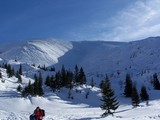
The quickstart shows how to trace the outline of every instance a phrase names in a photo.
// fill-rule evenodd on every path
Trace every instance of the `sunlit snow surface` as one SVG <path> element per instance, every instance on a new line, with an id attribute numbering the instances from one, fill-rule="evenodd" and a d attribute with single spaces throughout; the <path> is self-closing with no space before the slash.
<path id="1" fill-rule="evenodd" d="M 37 67 L 33 67 L 32 64 L 40 65 L 39 64 L 48 66 L 55 65 L 57 69 L 60 69 L 63 63 L 67 68 L 74 69 L 75 64 L 83 67 L 87 77 L 88 85 L 90 82 L 91 78 L 93 78 L 96 84 L 93 88 L 89 85 L 78 86 L 78 87 L 73 89 L 72 94 L 75 98 L 72 100 L 67 98 L 68 90 L 67 88 L 62 88 L 61 90 L 54 93 L 48 89 L 49 88 L 44 87 L 45 93 L 43 97 L 32 97 L 22 98 L 20 94 L 15 90 L 19 84 L 17 82 L 17 78 L 14 77 L 8 78 L 5 69 L 1 68 L 0 69 L 2 73 L 2 79 L 0 79 L 0 120 L 29 120 L 29 116 L 34 110 L 38 106 L 46 110 L 46 115 L 43 120 L 160 120 L 160 92 L 153 89 L 150 83 L 151 77 L 156 71 L 159 76 L 160 67 L 159 63 L 160 53 L 160 38 L 156 38 L 149 38 L 145 40 L 132 42 L 128 43 L 106 42 L 102 41 L 93 41 L 73 42 L 50 40 L 39 40 L 27 42 L 20 45 L 12 46 L 5 48 L 1 49 L 1 55 L 0 63 L 6 62 L 12 65 L 16 69 L 18 70 L 20 64 L 22 64 L 24 77 L 22 76 L 23 81 L 22 85 L 24 86 L 28 84 L 29 80 L 34 83 L 33 75 L 39 71 L 41 71 Z M 101 96 L 99 86 L 100 81 L 104 78 L 104 73 L 108 73 L 110 79 L 116 95 L 118 99 L 120 106 L 115 112 L 114 116 L 108 116 L 105 118 L 101 118 L 101 115 L 104 111 L 101 110 L 99 106 L 101 104 L 100 100 Z M 149 106 L 146 106 L 145 102 L 140 103 L 140 106 L 134 109 L 131 104 L 131 99 L 123 97 L 123 89 L 119 86 L 120 81 L 124 82 L 126 73 L 130 73 L 131 77 L 133 81 L 137 86 L 139 91 L 142 84 L 146 85 L 148 92 L 150 96 Z M 44 78 L 49 74 L 53 74 L 50 72 L 43 72 L 42 74 Z M 91 92 L 87 99 L 84 97 L 87 91 Z M 76 89 L 81 92 L 76 93 L 75 90 Z"/>

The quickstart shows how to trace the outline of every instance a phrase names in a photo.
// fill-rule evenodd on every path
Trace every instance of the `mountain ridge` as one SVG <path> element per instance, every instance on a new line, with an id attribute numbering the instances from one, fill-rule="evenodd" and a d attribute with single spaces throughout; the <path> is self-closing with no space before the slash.
<path id="1" fill-rule="evenodd" d="M 12 46 L 11 49 L 6 50 L 2 53 L 0 55 L 1 58 L 10 60 L 10 59 L 37 65 L 43 65 L 50 66 L 55 65 L 59 70 L 63 64 L 64 65 L 69 69 L 74 69 L 74 67 L 77 63 L 80 66 L 84 67 L 86 71 L 91 72 L 95 72 L 93 73 L 100 72 L 105 73 L 105 72 L 121 70 L 127 70 L 132 72 L 135 67 L 139 72 L 143 70 L 144 69 L 150 68 L 150 69 L 155 69 L 157 63 L 158 65 L 158 59 L 160 55 L 159 42 L 160 44 L 160 37 L 151 37 L 139 41 L 127 42 L 122 42 L 100 41 L 68 41 L 46 40 L 35 40 L 29 41 L 23 44 L 18 45 L 15 47 Z M 151 68 L 150 67 L 154 63 L 153 67 Z M 141 67 L 138 65 L 141 64 Z M 133 69 L 130 68 L 132 67 Z"/>

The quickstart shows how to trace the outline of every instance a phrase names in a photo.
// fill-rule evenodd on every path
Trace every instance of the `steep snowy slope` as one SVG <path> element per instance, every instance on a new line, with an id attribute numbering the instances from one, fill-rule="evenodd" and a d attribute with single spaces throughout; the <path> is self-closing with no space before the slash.
<path id="1" fill-rule="evenodd" d="M 41 40 L 31 41 L 18 45 L 15 47 L 12 46 L 10 49 L 6 50 L 0 50 L 3 51 L 0 55 L 1 58 L 10 60 L 10 59 L 14 60 L 17 59 L 18 61 L 25 62 L 30 64 L 43 65 L 45 64 L 46 66 L 55 65 L 57 69 L 61 69 L 62 63 L 66 68 L 73 69 L 76 64 L 80 67 L 82 66 L 86 72 L 91 73 L 108 73 L 125 72 L 123 73 L 129 72 L 132 74 L 140 75 L 149 72 L 154 72 L 160 70 L 159 63 L 160 51 L 159 47 L 160 41 L 160 37 L 156 37 L 154 38 L 148 38 L 144 40 L 126 43 L 118 42 L 93 41 L 70 42 L 65 41 L 47 40 Z"/>
<path id="2" fill-rule="evenodd" d="M 118 42 L 93 41 L 70 42 L 66 41 L 46 40 L 41 40 L 31 41 L 18 45 L 10 47 L 7 47 L 8 50 L 5 49 L 1 50 L 3 47 L 0 49 L 2 52 L 0 55 L 1 58 L 10 60 L 10 59 L 14 60 L 17 59 L 18 61 L 25 62 L 30 64 L 43 65 L 45 64 L 46 66 L 55 65 L 57 69 L 61 69 L 62 63 L 66 68 L 73 69 L 76 64 L 81 67 L 82 66 L 86 72 L 91 73 L 108 73 L 125 72 L 123 73 L 129 72 L 133 74 L 139 75 L 144 73 L 157 71 L 160 70 L 159 63 L 160 51 L 159 47 L 160 41 L 160 37 L 156 37 L 154 38 L 148 38 L 144 40 L 126 43 Z"/>
<path id="3" fill-rule="evenodd" d="M 119 42 L 114 42 L 96 41 L 83 41 L 79 42 L 72 42 L 73 44 L 73 49 L 72 49 L 63 56 L 59 58 L 59 61 L 55 66 L 59 68 L 60 66 L 60 69 L 63 63 L 67 68 L 71 68 L 72 69 L 74 68 L 76 64 L 80 67 L 82 66 L 86 71 L 91 72 L 102 72 L 112 68 L 113 63 L 114 59 L 112 59 L 112 54 L 118 49 L 127 45 L 127 43 Z"/>
<path id="4" fill-rule="evenodd" d="M 69 42 L 65 41 L 47 40 L 36 40 L 34 41 L 30 41 L 26 43 L 20 43 L 18 47 L 18 45 L 9 46 L 6 48 L 4 48 L 1 50 L 2 52 L 0 56 L 4 59 L 11 60 L 15 60 L 15 59 L 19 61 L 24 62 L 31 64 L 39 65 L 43 65 L 45 64 L 46 66 L 57 63 L 58 62 L 58 58 L 63 55 L 69 50 L 72 49 L 72 44 Z"/>
<path id="5" fill-rule="evenodd" d="M 157 65 L 159 64 L 160 50 L 159 46 L 160 42 L 160 37 L 155 37 L 157 38 L 149 38 L 144 40 L 126 43 L 102 42 L 103 41 L 91 42 L 87 41 L 83 42 L 73 42 L 73 49 L 72 49 L 63 56 L 59 58 L 59 62 L 55 65 L 60 68 L 63 63 L 67 68 L 74 68 L 75 65 L 78 64 L 78 66 L 82 66 L 87 72 L 99 73 L 98 72 L 104 73 L 109 72 L 115 72 L 119 71 L 123 72 L 131 72 L 137 74 L 160 70 L 160 67 Z"/>

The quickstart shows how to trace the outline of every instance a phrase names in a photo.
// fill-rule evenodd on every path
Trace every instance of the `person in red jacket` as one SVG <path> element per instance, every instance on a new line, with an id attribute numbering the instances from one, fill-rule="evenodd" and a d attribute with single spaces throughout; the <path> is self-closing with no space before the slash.
<path id="1" fill-rule="evenodd" d="M 42 120 L 43 119 L 43 115 L 42 110 L 38 107 L 37 107 L 34 112 L 35 116 L 36 116 L 37 120 Z"/>

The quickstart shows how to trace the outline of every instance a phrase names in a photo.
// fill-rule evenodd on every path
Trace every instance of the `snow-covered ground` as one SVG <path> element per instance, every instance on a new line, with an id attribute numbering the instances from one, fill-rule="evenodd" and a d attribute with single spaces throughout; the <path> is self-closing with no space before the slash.
<path id="1" fill-rule="evenodd" d="M 52 40 L 45 41 L 41 40 L 36 41 L 32 41 L 18 45 L 1 49 L 1 58 L 0 63 L 6 62 L 12 65 L 16 69 L 18 70 L 19 65 L 22 64 L 23 72 L 24 76 L 22 76 L 23 83 L 21 84 L 24 86 L 28 84 L 29 80 L 33 81 L 33 75 L 41 70 L 36 67 L 32 66 L 32 64 L 40 65 L 38 64 L 49 66 L 54 64 L 57 70 L 64 64 L 66 68 L 71 68 L 72 70 L 77 63 L 79 66 L 84 68 L 87 77 L 88 85 L 90 82 L 91 78 L 93 78 L 96 84 L 93 88 L 89 85 L 79 86 L 71 91 L 71 93 L 74 97 L 74 99 L 68 99 L 68 88 L 63 88 L 59 91 L 53 92 L 44 86 L 45 93 L 43 97 L 32 97 L 22 98 L 19 92 L 15 91 L 18 85 L 16 77 L 8 78 L 5 69 L 1 68 L 0 69 L 2 73 L 2 79 L 0 79 L 0 120 L 28 120 L 30 115 L 38 105 L 39 106 L 44 109 L 45 109 L 46 113 L 44 120 L 114 120 L 160 120 L 160 92 L 153 89 L 150 83 L 152 74 L 156 72 L 160 74 L 159 60 L 160 54 L 159 43 L 160 45 L 160 38 L 158 37 L 156 38 L 149 38 L 145 40 L 132 42 L 128 43 L 110 42 L 98 41 L 68 42 Z M 101 110 L 99 106 L 101 104 L 100 100 L 101 96 L 99 86 L 100 81 L 104 78 L 105 73 L 108 73 L 110 79 L 116 95 L 118 99 L 119 103 L 119 107 L 115 112 L 114 116 L 108 116 L 105 118 L 100 117 L 104 111 Z M 132 107 L 130 98 L 126 98 L 122 95 L 123 91 L 119 84 L 120 82 L 124 83 L 126 73 L 130 73 L 132 79 L 137 86 L 139 91 L 142 84 L 146 85 L 150 96 L 149 106 L 146 106 L 145 102 L 140 103 L 140 106 L 136 108 Z M 49 74 L 53 74 L 48 71 L 41 73 L 45 77 Z M 86 92 L 90 91 L 87 99 L 85 98 Z M 75 92 L 77 88 L 78 92 Z"/>
<path id="2" fill-rule="evenodd" d="M 159 108 L 160 101 L 158 100 L 150 102 L 150 106 L 146 106 L 145 104 L 141 104 L 140 107 L 136 108 L 132 108 L 132 106 L 128 105 L 121 105 L 113 116 L 109 116 L 105 118 L 101 118 L 101 116 L 100 115 L 104 112 L 98 107 L 90 107 L 82 104 L 78 104 L 76 105 L 70 104 L 65 101 L 61 100 L 60 98 L 53 95 L 53 96 L 43 98 L 39 97 L 37 97 L 29 99 L 15 98 L 17 97 L 9 98 L 11 97 L 7 98 L 0 99 L 0 119 L 3 120 L 28 120 L 29 116 L 36 107 L 39 106 L 44 109 L 45 109 L 46 113 L 46 115 L 43 120 L 98 120 L 96 119 L 105 120 L 134 120 L 132 119 L 139 120 L 160 120 L 160 115 L 159 111 L 160 107 Z"/>

